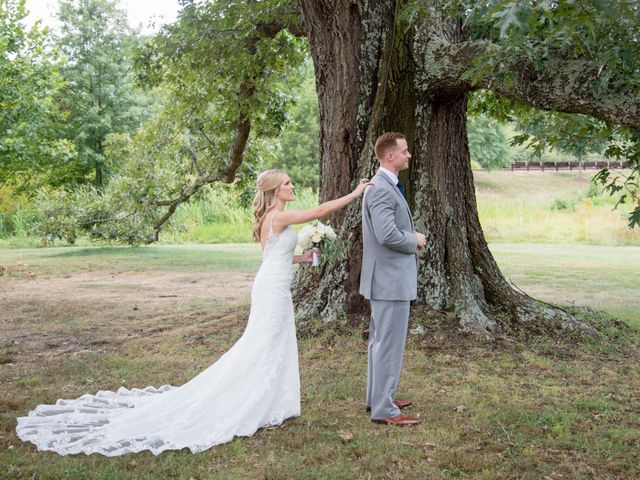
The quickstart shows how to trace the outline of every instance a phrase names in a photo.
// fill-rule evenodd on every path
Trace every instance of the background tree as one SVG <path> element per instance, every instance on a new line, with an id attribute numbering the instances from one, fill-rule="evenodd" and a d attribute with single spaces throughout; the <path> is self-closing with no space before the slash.
<path id="1" fill-rule="evenodd" d="M 39 230 L 41 234 L 73 240 L 83 230 L 95 239 L 120 240 L 135 244 L 155 241 L 180 204 L 198 196 L 203 186 L 218 182 L 235 183 L 241 188 L 255 180 L 255 167 L 273 154 L 273 139 L 279 135 L 285 122 L 288 103 L 300 82 L 306 45 L 283 28 L 287 23 L 296 19 L 296 11 L 288 1 L 284 10 L 280 8 L 284 2 L 269 0 L 255 5 L 251 2 L 219 0 L 203 4 L 186 2 L 176 23 L 166 27 L 142 49 L 137 59 L 139 81 L 162 92 L 162 109 L 129 140 L 124 136 L 112 136 L 109 141 L 109 157 L 123 159 L 121 166 L 101 192 L 88 187 L 76 190 L 72 195 L 46 194 L 41 197 L 42 220 Z"/>
<path id="2" fill-rule="evenodd" d="M 137 37 L 129 27 L 125 10 L 117 8 L 117 1 L 101 0 L 68 0 L 61 2 L 58 17 L 61 23 L 61 35 L 58 42 L 61 52 L 67 57 L 63 71 L 66 82 L 63 94 L 62 108 L 67 112 L 68 118 L 67 136 L 75 142 L 76 158 L 67 171 L 69 181 L 84 181 L 91 174 L 97 187 L 102 187 L 105 182 L 105 141 L 108 134 L 133 133 L 145 117 L 145 99 L 142 91 L 134 87 L 133 58 L 134 49 L 138 42 Z"/>
<path id="3" fill-rule="evenodd" d="M 479 115 L 475 116 L 470 116 L 467 126 L 470 155 L 471 160 L 476 162 L 482 167 L 488 169 L 493 169 L 505 167 L 510 163 L 508 144 L 508 139 L 504 127 L 495 120 L 484 115 Z"/>
<path id="4" fill-rule="evenodd" d="M 319 133 L 318 106 L 313 66 L 306 62 L 304 70 L 304 80 L 297 94 L 297 98 L 290 111 L 283 131 L 279 139 L 279 144 L 276 149 L 273 161 L 267 162 L 266 167 L 285 169 L 297 187 L 310 187 L 317 191 L 319 184 L 319 161 L 320 157 L 319 144 Z"/>
<path id="5" fill-rule="evenodd" d="M 12 185 L 13 189 L 20 191 L 33 190 L 39 185 L 56 181 L 58 174 L 75 153 L 73 145 L 61 136 L 60 131 L 65 117 L 58 107 L 58 95 L 63 85 L 63 80 L 59 72 L 60 63 L 55 50 L 47 39 L 48 31 L 37 24 L 28 29 L 23 22 L 27 14 L 24 0 L 0 0 L 0 185 Z"/>

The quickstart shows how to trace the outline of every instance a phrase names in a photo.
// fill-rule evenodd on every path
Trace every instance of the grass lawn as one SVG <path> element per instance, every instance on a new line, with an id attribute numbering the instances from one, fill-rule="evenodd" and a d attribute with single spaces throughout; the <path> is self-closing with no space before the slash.
<path id="1" fill-rule="evenodd" d="M 514 244 L 492 244 L 490 248 L 506 277 L 532 297 L 559 305 L 582 306 L 604 311 L 635 326 L 640 330 L 640 247 L 614 247 L 590 245 Z"/>
<path id="2" fill-rule="evenodd" d="M 240 337 L 246 320 L 251 282 L 261 255 L 255 244 L 130 248 L 67 248 L 0 251 L 0 331 L 0 478 L 32 479 L 208 479 L 405 478 L 632 479 L 640 477 L 640 324 L 637 285 L 640 257 L 638 247 L 611 247 L 505 244 L 491 245 L 502 270 L 517 286 L 536 298 L 563 305 L 588 305 L 615 315 L 581 313 L 603 332 L 600 341 L 553 340 L 541 339 L 525 345 L 508 342 L 481 343 L 423 319 L 428 333 L 409 337 L 399 398 L 411 398 L 416 404 L 409 411 L 423 421 L 418 428 L 394 428 L 371 424 L 362 406 L 366 367 L 366 346 L 361 329 L 299 339 L 303 414 L 278 428 L 265 430 L 196 455 L 183 451 L 164 453 L 156 458 L 148 452 L 109 459 L 98 456 L 61 457 L 20 442 L 15 435 L 15 419 L 37 405 L 102 389 L 184 383 L 214 361 Z"/>

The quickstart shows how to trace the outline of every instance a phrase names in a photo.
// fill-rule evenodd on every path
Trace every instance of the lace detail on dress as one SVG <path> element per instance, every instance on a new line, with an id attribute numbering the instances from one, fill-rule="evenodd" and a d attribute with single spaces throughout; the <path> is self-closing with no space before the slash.
<path id="1" fill-rule="evenodd" d="M 274 212 L 270 217 L 269 228 L 267 234 L 267 239 L 263 248 L 263 259 L 273 243 L 284 231 L 274 235 L 273 228 L 273 222 L 275 214 Z"/>
<path id="2" fill-rule="evenodd" d="M 282 232 L 279 234 L 273 234 L 270 230 L 267 239 L 263 248 L 263 260 L 271 248 L 272 245 Z"/>
<path id="3" fill-rule="evenodd" d="M 265 245 L 262 264 L 256 276 L 251 293 L 251 309 L 247 326 L 241 338 L 220 359 L 187 383 L 178 387 L 166 385 L 159 388 L 131 389 L 120 388 L 117 392 L 101 391 L 94 395 L 85 395 L 73 400 L 59 400 L 53 405 L 39 405 L 25 417 L 18 418 L 17 433 L 22 440 L 34 442 L 40 450 L 52 450 L 62 455 L 80 453 L 113 456 L 148 450 L 157 455 L 163 451 L 187 448 L 196 453 L 239 436 L 252 435 L 258 428 L 280 424 L 284 419 L 300 415 L 300 386 L 294 316 L 290 290 L 293 254 L 297 241 L 297 234 L 293 229 L 287 228 L 278 234 L 272 232 Z"/>

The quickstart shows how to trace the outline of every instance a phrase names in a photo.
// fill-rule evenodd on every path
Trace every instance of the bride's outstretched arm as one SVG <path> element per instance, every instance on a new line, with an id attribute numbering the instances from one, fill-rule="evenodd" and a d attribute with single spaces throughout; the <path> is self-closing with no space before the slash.
<path id="1" fill-rule="evenodd" d="M 277 223 L 283 227 L 296 224 L 300 224 L 324 217 L 342 208 L 362 194 L 366 187 L 374 184 L 366 179 L 362 179 L 358 185 L 351 193 L 339 198 L 325 202 L 314 208 L 307 210 L 288 210 L 278 213 L 277 219 Z"/>

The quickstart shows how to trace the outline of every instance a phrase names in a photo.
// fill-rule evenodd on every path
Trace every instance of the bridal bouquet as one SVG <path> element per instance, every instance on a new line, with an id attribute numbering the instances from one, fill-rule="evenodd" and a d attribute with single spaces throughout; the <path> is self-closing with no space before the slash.
<path id="1" fill-rule="evenodd" d="M 337 239 L 337 236 L 333 228 L 318 221 L 313 224 L 304 226 L 298 233 L 298 245 L 304 249 L 314 248 L 318 248 L 322 251 L 328 250 L 330 251 L 334 250 L 334 243 Z M 312 253 L 312 266 L 316 268 L 319 264 L 319 261 L 315 251 Z"/>

